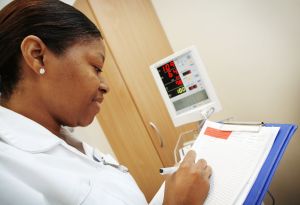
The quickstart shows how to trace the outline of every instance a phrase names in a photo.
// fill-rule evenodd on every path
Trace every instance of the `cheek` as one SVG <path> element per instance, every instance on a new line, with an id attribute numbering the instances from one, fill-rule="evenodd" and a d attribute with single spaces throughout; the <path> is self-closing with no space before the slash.
<path id="1" fill-rule="evenodd" d="M 88 106 L 86 105 L 91 102 L 94 92 L 95 94 L 95 89 L 91 86 L 93 81 L 87 79 L 86 81 L 84 78 L 79 78 L 75 76 L 69 76 L 65 78 L 63 78 L 57 82 L 54 82 L 55 86 L 53 86 L 52 99 L 53 97 L 54 102 L 58 103 L 57 107 L 58 106 L 62 109 L 69 114 L 71 113 L 69 112 L 76 112 L 72 114 L 74 114 L 77 112 L 81 112 L 80 110 L 84 109 L 84 106 Z"/>
<path id="2" fill-rule="evenodd" d="M 78 96 L 78 110 L 76 118 L 77 120 L 77 125 L 82 126 L 86 126 L 90 124 L 93 120 L 95 116 L 100 110 L 100 107 L 92 100 L 98 95 L 98 91 L 99 81 L 100 80 L 90 79 L 86 85 L 86 87 L 81 91 L 86 92 L 83 94 Z"/>
<path id="3" fill-rule="evenodd" d="M 79 79 L 74 82 L 73 83 L 74 86 L 70 88 L 70 92 L 71 92 L 75 99 L 73 100 L 77 100 L 83 104 L 88 104 L 92 102 L 93 98 L 95 98 L 97 95 L 99 85 L 99 81 L 97 77 L 90 76 L 83 79 Z"/>

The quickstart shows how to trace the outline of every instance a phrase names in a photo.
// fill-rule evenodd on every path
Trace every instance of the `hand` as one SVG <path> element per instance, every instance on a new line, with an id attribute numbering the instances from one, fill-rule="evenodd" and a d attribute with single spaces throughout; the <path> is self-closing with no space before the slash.
<path id="1" fill-rule="evenodd" d="M 187 154 L 180 165 L 177 171 L 167 177 L 165 182 L 164 205 L 198 205 L 203 204 L 208 194 L 209 188 L 209 179 L 212 173 L 211 167 L 207 165 L 206 160 L 202 159 L 195 163 L 196 155 L 195 151 L 190 150 Z"/>

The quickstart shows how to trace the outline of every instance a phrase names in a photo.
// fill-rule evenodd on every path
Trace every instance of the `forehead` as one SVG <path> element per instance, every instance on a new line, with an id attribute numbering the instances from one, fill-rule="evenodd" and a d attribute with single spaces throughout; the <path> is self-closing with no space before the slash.
<path id="1" fill-rule="evenodd" d="M 70 47 L 66 50 L 66 55 L 70 55 L 74 57 L 81 55 L 84 57 L 91 58 L 95 58 L 101 60 L 103 63 L 105 59 L 105 49 L 104 44 L 102 39 L 94 38 L 93 39 L 83 40 L 80 41 L 75 43 Z"/>

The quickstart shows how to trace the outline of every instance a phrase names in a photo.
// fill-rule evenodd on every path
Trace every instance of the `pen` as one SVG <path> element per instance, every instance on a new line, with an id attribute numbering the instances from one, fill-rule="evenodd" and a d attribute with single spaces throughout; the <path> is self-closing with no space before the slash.
<path id="1" fill-rule="evenodd" d="M 175 172 L 176 170 L 177 172 L 178 167 L 167 167 L 163 168 L 159 168 L 161 169 L 159 171 L 161 175 L 171 174 Z"/>

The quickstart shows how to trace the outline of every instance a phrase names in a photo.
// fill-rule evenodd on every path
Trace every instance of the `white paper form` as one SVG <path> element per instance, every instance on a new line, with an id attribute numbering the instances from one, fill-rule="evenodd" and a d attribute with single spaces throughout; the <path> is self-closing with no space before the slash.
<path id="1" fill-rule="evenodd" d="M 205 202 L 205 205 L 230 204 L 242 204 L 247 196 L 271 148 L 279 130 L 279 127 L 261 127 L 259 132 L 230 132 L 228 139 L 221 137 L 214 133 L 205 134 L 206 128 L 211 128 L 217 130 L 221 128 L 222 124 L 209 121 L 207 121 L 204 125 L 200 133 L 193 146 L 193 148 L 197 153 L 197 158 L 199 159 L 204 158 L 213 169 L 213 173 L 211 179 L 211 183 L 210 192 Z"/>

